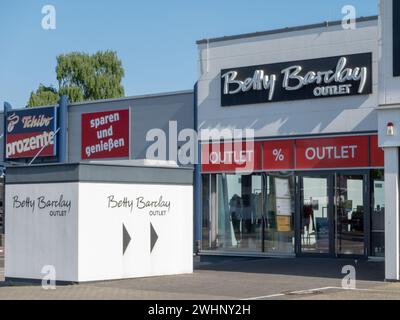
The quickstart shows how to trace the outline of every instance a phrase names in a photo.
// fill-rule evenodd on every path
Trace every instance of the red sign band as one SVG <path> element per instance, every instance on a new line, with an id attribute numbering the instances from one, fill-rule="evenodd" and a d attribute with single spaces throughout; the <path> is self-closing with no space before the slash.
<path id="1" fill-rule="evenodd" d="M 382 149 L 378 147 L 378 139 L 376 135 L 372 136 L 352 136 L 328 138 L 295 139 L 291 140 L 282 140 L 258 142 L 245 144 L 246 143 L 216 144 L 204 144 L 202 147 L 202 171 L 206 173 L 216 172 L 253 171 L 277 171 L 323 169 L 384 167 L 384 153 Z"/>

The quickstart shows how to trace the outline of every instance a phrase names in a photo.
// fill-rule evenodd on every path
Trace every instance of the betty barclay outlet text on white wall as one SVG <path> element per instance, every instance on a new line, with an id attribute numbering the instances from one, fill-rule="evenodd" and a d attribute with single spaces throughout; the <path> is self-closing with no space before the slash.
<path id="1" fill-rule="evenodd" d="M 71 211 L 72 201 L 64 198 L 66 197 L 62 194 L 56 199 L 49 199 L 45 196 L 41 196 L 34 198 L 28 196 L 24 197 L 16 196 L 12 197 L 13 207 L 15 209 L 30 209 L 33 213 L 37 212 L 40 213 L 47 212 L 51 216 L 57 217 L 58 216 L 65 216 Z"/>
<path id="2" fill-rule="evenodd" d="M 108 208 L 113 209 L 123 208 L 127 209 L 131 212 L 147 210 L 148 214 L 151 216 L 165 216 L 171 209 L 171 201 L 165 200 L 162 195 L 156 200 L 153 199 L 149 200 L 142 196 L 136 197 L 135 199 L 131 199 L 128 197 L 117 198 L 115 195 L 111 195 L 107 198 L 108 204 Z"/>

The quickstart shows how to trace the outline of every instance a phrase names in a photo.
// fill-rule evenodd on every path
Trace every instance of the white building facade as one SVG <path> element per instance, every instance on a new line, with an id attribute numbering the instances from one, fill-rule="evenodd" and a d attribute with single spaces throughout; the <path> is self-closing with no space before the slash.
<path id="1" fill-rule="evenodd" d="M 400 281 L 400 238 L 399 233 L 400 229 L 399 210 L 399 158 L 400 136 L 400 69 L 400 3 L 395 0 L 380 0 L 379 39 L 379 102 L 378 124 L 379 130 L 379 145 L 384 149 L 385 157 L 385 178 L 386 188 L 385 199 L 386 205 L 385 228 L 386 258 L 385 256 L 386 276 L 388 280 Z"/>
<path id="2" fill-rule="evenodd" d="M 197 93 L 198 128 L 202 134 L 202 196 L 201 255 L 328 257 L 384 258 L 388 250 L 395 250 L 385 239 L 385 217 L 389 202 L 385 174 L 384 150 L 378 145 L 378 107 L 382 98 L 380 91 L 382 74 L 379 70 L 381 50 L 378 44 L 380 37 L 380 20 L 376 17 L 358 18 L 355 30 L 343 28 L 341 21 L 300 27 L 198 41 L 198 61 L 199 77 Z"/>

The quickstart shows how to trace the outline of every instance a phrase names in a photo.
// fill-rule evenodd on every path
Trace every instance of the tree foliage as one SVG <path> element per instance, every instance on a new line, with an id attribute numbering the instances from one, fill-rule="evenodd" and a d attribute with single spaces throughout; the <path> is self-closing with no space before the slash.
<path id="1" fill-rule="evenodd" d="M 116 98 L 124 96 L 124 89 L 121 82 L 124 75 L 124 70 L 116 52 L 110 51 L 100 51 L 92 55 L 79 52 L 73 52 L 68 54 L 58 55 L 57 60 L 56 75 L 58 82 L 58 90 L 56 90 L 56 95 L 67 95 L 70 102 L 78 102 L 103 99 Z M 29 107 L 47 105 L 47 99 L 42 99 L 40 88 L 35 92 L 31 92 L 31 98 L 28 103 Z"/>
<path id="2" fill-rule="evenodd" d="M 54 105 L 58 103 L 59 99 L 59 95 L 56 88 L 52 87 L 47 87 L 42 84 L 40 84 L 38 90 L 37 88 L 36 92 L 31 92 L 31 94 L 28 102 L 28 106 L 43 106 Z"/>

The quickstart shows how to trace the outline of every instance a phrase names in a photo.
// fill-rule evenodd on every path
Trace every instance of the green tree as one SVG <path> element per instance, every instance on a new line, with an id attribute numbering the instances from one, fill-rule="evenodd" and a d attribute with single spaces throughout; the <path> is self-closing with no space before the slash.
<path id="1" fill-rule="evenodd" d="M 56 90 L 57 95 L 67 95 L 70 102 L 79 102 L 103 99 L 124 97 L 124 89 L 121 82 L 124 75 L 124 70 L 116 52 L 110 51 L 100 51 L 92 55 L 79 52 L 74 52 L 67 54 L 57 56 L 56 76 L 58 81 L 58 90 Z M 38 94 L 40 87 L 35 94 L 32 91 L 31 98 L 28 103 L 29 107 L 46 105 L 47 100 L 41 99 L 42 96 Z"/>
<path id="2" fill-rule="evenodd" d="M 35 92 L 31 92 L 31 94 L 28 102 L 28 106 L 43 106 L 54 105 L 58 103 L 59 99 L 59 95 L 56 88 L 52 87 L 47 87 L 42 84 L 41 83 L 39 87 Z"/>

